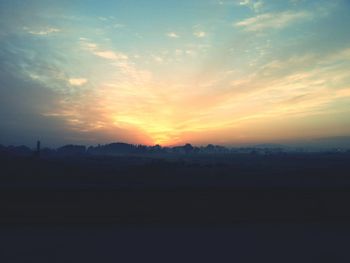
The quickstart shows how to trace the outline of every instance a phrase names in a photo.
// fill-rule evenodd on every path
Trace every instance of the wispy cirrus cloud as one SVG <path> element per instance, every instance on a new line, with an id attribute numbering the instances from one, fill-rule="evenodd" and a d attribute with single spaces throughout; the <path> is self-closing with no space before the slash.
<path id="1" fill-rule="evenodd" d="M 108 51 L 94 51 L 93 54 L 102 58 L 113 60 L 127 60 L 128 58 L 128 56 L 122 53 L 117 53 L 112 51 L 106 50 Z"/>
<path id="2" fill-rule="evenodd" d="M 40 36 L 48 35 L 52 33 L 57 33 L 62 31 L 63 30 L 53 27 L 48 27 L 40 29 L 31 29 L 27 27 L 23 27 L 23 30 L 30 34 L 35 35 L 42 35 Z"/>
<path id="3" fill-rule="evenodd" d="M 95 43 L 87 42 L 87 39 L 83 38 L 80 38 L 80 42 L 81 41 L 84 48 L 85 49 L 89 51 L 93 54 L 99 57 L 110 60 L 128 60 L 128 56 L 125 54 L 121 52 L 117 52 L 110 50 L 106 50 L 99 48 L 99 46 Z"/>
<path id="4" fill-rule="evenodd" d="M 46 128 L 49 119 L 54 125 L 50 132 L 62 143 L 62 135 L 66 137 L 76 136 L 75 142 L 84 140 L 98 143 L 114 140 L 123 140 L 140 143 L 230 143 L 241 140 L 274 139 L 317 134 L 327 128 L 332 133 L 346 134 L 350 131 L 349 113 L 350 89 L 349 38 L 343 25 L 349 21 L 345 1 L 312 1 L 220 0 L 194 1 L 190 3 L 200 11 L 201 16 L 184 4 L 174 9 L 173 4 L 163 1 L 167 15 L 159 16 L 159 4 L 146 11 L 131 4 L 128 8 L 146 16 L 136 16 L 132 13 L 125 15 L 126 2 L 116 1 L 103 7 L 95 14 L 95 6 L 91 6 L 91 12 L 84 13 L 86 8 L 74 10 L 76 6 L 89 6 L 82 0 L 80 5 L 73 5 L 60 15 L 57 11 L 66 7 L 56 0 L 57 8 L 51 8 L 51 2 L 27 6 L 32 10 L 17 9 L 20 0 L 4 1 L 0 9 L 0 45 L 1 118 L 8 121 L 2 123 L 1 131 L 7 125 L 8 135 L 17 130 L 24 134 L 30 128 L 41 134 L 40 127 Z M 320 21 L 320 17 L 328 14 L 328 21 Z M 118 19 L 110 16 L 110 9 Z M 26 118 L 31 110 L 33 118 Z M 77 44 L 77 37 L 84 36 Z M 17 129 L 11 128 L 15 121 Z M 35 115 L 39 115 L 39 126 Z M 303 24 L 311 19 L 313 23 Z M 293 29 L 287 32 L 279 29 Z M 275 34 L 261 34 L 270 31 Z M 171 19 L 180 16 L 184 19 Z M 40 122 L 43 117 L 46 123 Z"/>
<path id="5" fill-rule="evenodd" d="M 264 7 L 265 5 L 263 1 L 264 0 L 222 0 L 218 1 L 218 4 L 224 6 L 237 6 L 246 7 L 250 9 L 254 12 L 257 13 L 261 11 Z"/>
<path id="6" fill-rule="evenodd" d="M 246 31 L 259 31 L 267 29 L 278 29 L 286 27 L 293 23 L 304 20 L 312 19 L 313 15 L 311 12 L 305 11 L 300 11 L 296 12 L 292 11 L 285 11 L 278 13 L 266 13 L 262 14 L 234 23 L 234 26 L 242 28 Z"/>
<path id="7" fill-rule="evenodd" d="M 126 25 L 119 23 L 117 23 L 113 25 L 113 28 L 118 29 L 127 27 L 126 26 Z"/>
<path id="8" fill-rule="evenodd" d="M 241 6 L 246 6 L 248 7 L 255 12 L 259 12 L 262 8 L 264 4 L 262 0 L 242 0 L 237 3 Z"/>
<path id="9" fill-rule="evenodd" d="M 69 81 L 70 85 L 75 86 L 81 86 L 87 83 L 89 81 L 85 78 L 71 78 L 67 81 Z"/>
<path id="10" fill-rule="evenodd" d="M 179 38 L 180 36 L 175 32 L 168 32 L 166 35 L 170 38 Z"/>
<path id="11" fill-rule="evenodd" d="M 204 31 L 196 31 L 192 34 L 198 38 L 203 38 L 207 36 L 207 33 Z"/>

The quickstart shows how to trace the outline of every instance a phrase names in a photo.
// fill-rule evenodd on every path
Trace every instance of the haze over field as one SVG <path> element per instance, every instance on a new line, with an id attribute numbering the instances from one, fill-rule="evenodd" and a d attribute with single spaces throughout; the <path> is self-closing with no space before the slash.
<path id="1" fill-rule="evenodd" d="M 305 0 L 276 1 L 262 0 L 194 0 L 162 1 L 158 0 L 140 1 L 133 0 L 99 1 L 0 0 L 0 144 L 31 144 L 39 138 L 48 145 L 72 143 L 90 144 L 117 141 L 146 144 L 179 145 L 188 142 L 196 145 L 209 143 L 225 145 L 251 143 L 283 143 L 335 137 L 349 141 L 350 129 L 350 2 L 346 0 L 319 1 Z"/>

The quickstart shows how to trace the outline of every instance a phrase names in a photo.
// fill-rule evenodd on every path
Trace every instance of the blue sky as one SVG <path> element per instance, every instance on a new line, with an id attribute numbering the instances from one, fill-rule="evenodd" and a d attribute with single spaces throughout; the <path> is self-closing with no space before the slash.
<path id="1" fill-rule="evenodd" d="M 294 0 L 286 1 L 251 0 L 109 1 L 21 1 L 0 1 L 0 85 L 0 143 L 7 144 L 31 143 L 39 137 L 49 145 L 68 143 L 85 143 L 92 144 L 113 141 L 124 141 L 136 143 L 173 145 L 188 142 L 196 144 L 214 143 L 231 145 L 245 143 L 286 142 L 325 137 L 350 135 L 349 107 L 350 97 L 350 2 L 345 0 L 323 1 Z"/>

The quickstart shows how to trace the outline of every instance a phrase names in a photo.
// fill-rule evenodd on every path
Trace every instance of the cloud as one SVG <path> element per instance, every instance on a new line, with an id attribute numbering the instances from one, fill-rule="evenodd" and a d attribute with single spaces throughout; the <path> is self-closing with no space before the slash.
<path id="1" fill-rule="evenodd" d="M 7 144 L 24 144 L 31 145 L 35 140 L 40 139 L 44 141 L 45 145 L 54 144 L 58 142 L 62 143 L 62 137 L 67 136 L 69 132 L 65 128 L 65 122 L 60 120 L 55 120 L 41 115 L 41 113 L 57 107 L 60 97 L 56 92 L 42 85 L 43 84 L 22 74 L 17 66 L 17 60 L 11 61 L 11 67 L 0 62 L 0 117 L 1 121 L 0 125 L 1 135 L 0 143 Z"/>
<path id="2" fill-rule="evenodd" d="M 242 0 L 244 1 L 240 1 L 239 4 L 240 5 L 248 5 L 250 2 L 250 0 Z"/>
<path id="3" fill-rule="evenodd" d="M 96 51 L 92 53 L 95 54 L 95 55 L 106 59 L 115 60 L 127 60 L 128 58 L 128 56 L 122 53 L 118 53 L 111 51 Z"/>
<path id="4" fill-rule="evenodd" d="M 62 32 L 61 31 L 61 29 L 56 28 L 52 27 L 48 27 L 44 29 L 38 30 L 34 30 L 27 28 L 29 27 L 24 27 L 23 29 L 30 34 L 37 35 L 48 35 L 52 33 Z"/>
<path id="5" fill-rule="evenodd" d="M 161 64 L 162 63 L 164 62 L 164 58 L 160 56 L 152 56 L 154 61 Z"/>
<path id="6" fill-rule="evenodd" d="M 176 49 L 175 51 L 175 55 L 178 56 L 182 56 L 184 52 L 183 51 L 182 49 Z"/>
<path id="7" fill-rule="evenodd" d="M 286 59 L 276 60 L 262 66 L 250 74 L 240 75 L 239 71 L 233 72 L 226 78 L 220 77 L 215 81 L 211 81 L 210 77 L 201 81 L 205 83 L 212 82 L 208 87 L 202 87 L 201 91 L 197 90 L 197 93 L 177 94 L 183 98 L 181 110 L 187 114 L 185 119 L 177 120 L 181 127 L 176 127 L 178 132 L 177 136 L 183 139 L 186 129 L 194 133 L 191 140 L 197 136 L 202 137 L 201 132 L 225 129 L 231 133 L 244 132 L 249 131 L 259 123 L 266 124 L 278 121 L 282 130 L 284 125 L 301 125 L 298 121 L 304 118 L 311 118 L 316 115 L 331 114 L 340 114 L 341 111 L 348 110 L 345 105 L 336 102 L 350 99 L 349 78 L 349 66 L 348 60 L 350 52 L 346 49 L 329 54 L 308 54 L 300 56 L 292 56 Z M 286 135 L 272 132 L 271 136 L 277 136 L 281 138 Z M 296 132 L 293 136 L 300 136 L 300 132 Z M 231 88 L 227 83 L 231 81 Z M 234 137 L 227 137 L 234 141 Z"/>
<path id="8" fill-rule="evenodd" d="M 69 81 L 70 85 L 75 86 L 81 86 L 87 83 L 88 80 L 84 78 L 71 78 L 67 81 Z"/>
<path id="9" fill-rule="evenodd" d="M 123 24 L 117 23 L 113 25 L 113 28 L 120 29 L 118 28 L 123 28 L 126 26 Z"/>
<path id="10" fill-rule="evenodd" d="M 199 38 L 201 38 L 206 37 L 207 33 L 204 31 L 196 31 L 192 34 L 195 34 L 193 35 Z"/>
<path id="11" fill-rule="evenodd" d="M 256 0 L 258 1 L 250 0 L 243 0 L 238 3 L 241 6 L 246 6 L 255 12 L 259 12 L 263 8 L 263 4 L 264 5 L 262 0 Z"/>
<path id="12" fill-rule="evenodd" d="M 97 49 L 98 48 L 97 44 L 93 43 L 85 43 L 86 47 L 90 50 L 93 51 Z"/>
<path id="13" fill-rule="evenodd" d="M 237 27 L 241 27 L 247 31 L 258 31 L 266 29 L 278 29 L 283 28 L 293 23 L 302 20 L 309 19 L 313 16 L 310 12 L 304 11 L 295 12 L 289 11 L 277 13 L 266 13 L 240 21 L 234 24 Z"/>
<path id="14" fill-rule="evenodd" d="M 179 38 L 179 35 L 177 33 L 173 32 L 169 32 L 168 34 L 167 32 L 167 36 L 171 38 Z"/>
<path id="15" fill-rule="evenodd" d="M 93 54 L 99 57 L 104 58 L 110 60 L 117 60 L 115 61 L 124 60 L 128 60 L 128 56 L 126 54 L 109 50 L 103 50 L 95 43 L 86 42 L 86 39 L 82 38 L 80 38 L 80 42 L 81 41 L 84 48 L 89 51 Z"/>
<path id="16" fill-rule="evenodd" d="M 20 79 L 32 72 L 28 81 L 35 86 L 42 86 L 43 92 L 39 91 L 33 96 L 19 87 L 27 87 L 28 83 L 21 83 L 16 91 L 12 92 L 12 86 L 8 85 L 8 90 L 14 99 L 18 96 L 22 96 L 13 103 L 13 108 L 23 107 L 22 100 L 37 99 L 32 107 L 41 107 L 33 113 L 42 113 L 45 119 L 51 119 L 62 127 L 62 137 L 72 130 L 77 137 L 87 137 L 102 141 L 108 140 L 135 139 L 131 131 L 135 130 L 150 137 L 156 142 L 174 142 L 188 138 L 188 142 L 198 138 L 205 139 L 203 133 L 223 129 L 229 130 L 231 138 L 221 132 L 215 132 L 214 141 L 222 138 L 230 139 L 250 131 L 260 135 L 260 130 L 255 126 L 261 123 L 267 127 L 276 127 L 264 121 L 271 119 L 271 123 L 277 126 L 281 119 L 289 121 L 288 115 L 303 116 L 331 110 L 343 110 L 342 105 L 349 100 L 349 81 L 344 80 L 349 76 L 349 63 L 343 60 L 350 55 L 348 50 L 334 54 L 332 59 L 322 60 L 324 56 L 287 59 L 294 54 L 305 54 L 308 50 L 325 54 L 322 49 L 306 41 L 295 40 L 302 45 L 307 42 L 307 46 L 293 48 L 294 42 L 281 44 L 279 36 L 268 41 L 264 39 L 255 39 L 255 34 L 244 34 L 244 40 L 227 35 L 227 44 L 224 36 L 233 32 L 221 32 L 224 38 L 212 43 L 206 38 L 194 41 L 195 37 L 204 37 L 216 28 L 206 24 L 188 27 L 193 43 L 179 41 L 185 37 L 176 27 L 166 29 L 160 35 L 174 44 L 169 46 L 156 40 L 149 51 L 150 45 L 139 42 L 129 47 L 113 38 L 114 30 L 98 31 L 91 24 L 87 24 L 87 28 L 72 28 L 73 35 L 66 35 L 63 50 L 61 41 L 38 41 L 22 30 L 20 41 L 3 38 L 3 46 L 10 51 L 0 52 L 0 56 L 8 55 L 8 59 L 1 59 L 4 68 L 14 72 Z M 299 20 L 291 12 L 271 11 L 267 14 L 254 15 L 247 5 L 238 6 L 238 1 L 229 1 L 232 7 L 251 14 L 243 18 L 255 16 L 254 19 L 242 21 L 236 26 L 241 30 L 255 30 L 284 27 Z M 254 66 L 248 68 L 248 62 L 256 58 L 256 48 L 266 48 L 268 54 L 259 60 Z M 12 125 L 12 108 L 1 106 L 4 112 L 10 112 L 7 126 Z M 55 97 L 48 105 L 46 98 L 37 98 L 42 93 Z M 79 42 L 81 50 L 77 50 L 76 42 L 80 32 L 85 33 Z M 116 127 L 128 128 L 129 135 L 121 136 L 122 131 Z M 17 66 L 13 71 L 8 62 L 13 62 L 17 58 Z M 232 56 L 225 51 L 230 47 L 236 49 Z M 142 59 L 136 60 L 132 50 L 136 50 Z M 9 96 L 1 96 L 2 104 L 9 100 Z M 303 19 L 307 13 L 294 11 Z M 45 31 L 41 28 L 33 27 L 29 31 Z M 23 109 L 17 113 L 24 116 L 28 109 Z M 104 130 L 110 131 L 110 136 L 104 136 Z M 271 137 L 275 135 L 274 129 L 270 128 Z M 184 63 L 169 63 L 170 59 Z M 193 25 L 198 21 L 192 21 L 187 25 Z M 155 60 L 156 64 L 149 60 L 149 56 Z M 105 37 L 110 37 L 111 41 L 105 41 Z M 272 44 L 278 48 L 275 53 Z M 338 104 L 328 108 L 330 103 Z M 163 54 L 164 48 L 170 52 Z M 217 49 L 221 50 L 219 54 L 215 54 Z M 121 51 L 117 46 L 124 46 Z M 223 74 L 228 70 L 231 74 Z M 316 18 L 316 11 L 312 11 Z M 215 35 L 220 37 L 218 31 Z M 227 21 L 221 22 L 226 25 Z"/>

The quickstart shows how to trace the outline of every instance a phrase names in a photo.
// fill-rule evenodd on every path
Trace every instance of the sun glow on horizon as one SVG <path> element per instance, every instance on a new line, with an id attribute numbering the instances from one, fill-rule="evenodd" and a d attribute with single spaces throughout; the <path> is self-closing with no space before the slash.
<path id="1" fill-rule="evenodd" d="M 342 136 L 350 134 L 350 122 L 348 117 L 350 110 L 350 35 L 344 25 L 350 22 L 348 14 L 350 7 L 346 1 L 287 1 L 283 2 L 254 0 L 245 1 L 227 0 L 160 1 L 150 0 L 147 4 L 132 0 L 124 3 L 113 1 L 92 1 L 87 4 L 83 1 L 53 1 L 52 6 L 40 0 L 24 8 L 24 4 L 18 0 L 16 5 L 0 0 L 0 21 L 4 27 L 0 39 L 3 48 L 0 52 L 3 100 L 9 102 L 19 94 L 28 100 L 21 99 L 21 107 L 13 108 L 16 103 L 3 103 L 2 109 L 19 117 L 3 124 L 9 138 L 18 131 L 30 130 L 32 134 L 43 133 L 49 138 L 66 141 L 80 140 L 84 142 L 121 141 L 146 144 L 177 145 L 187 143 L 199 144 L 216 143 L 224 144 L 294 140 L 326 136 Z M 26 112 L 26 118 L 21 117 L 21 111 Z"/>

